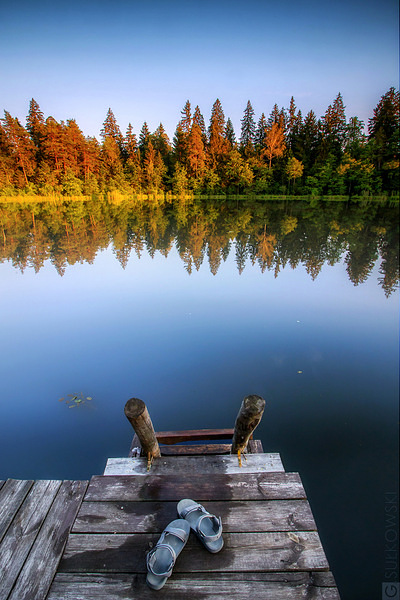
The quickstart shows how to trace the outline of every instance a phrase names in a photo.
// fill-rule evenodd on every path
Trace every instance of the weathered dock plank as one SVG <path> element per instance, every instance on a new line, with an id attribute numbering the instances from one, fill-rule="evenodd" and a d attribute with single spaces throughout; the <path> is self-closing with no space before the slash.
<path id="1" fill-rule="evenodd" d="M 179 600 L 184 599 L 209 600 L 233 598 L 237 600 L 305 600 L 340 600 L 334 581 L 330 573 L 278 572 L 274 573 L 229 573 L 173 574 L 163 589 L 156 593 L 158 597 L 164 600 Z M 129 600 L 153 600 L 155 593 L 146 586 L 144 573 L 132 575 L 124 573 L 112 574 L 70 574 L 58 573 L 46 600 Z"/>
<path id="2" fill-rule="evenodd" d="M 11 592 L 7 600 L 44 600 L 49 589 L 67 540 L 69 532 L 81 502 L 88 482 L 78 481 L 63 481 L 60 486 L 57 493 L 45 517 L 38 533 Z"/>
<path id="3" fill-rule="evenodd" d="M 201 474 L 220 474 L 272 472 L 283 472 L 284 468 L 279 453 L 270 453 L 268 454 L 252 454 L 242 455 L 242 468 L 236 455 L 200 456 L 163 456 L 154 460 L 151 469 L 151 475 L 163 475 L 191 473 Z M 135 458 L 109 458 L 103 475 L 148 475 L 147 462 L 145 456 Z"/>
<path id="4" fill-rule="evenodd" d="M 9 527 L 0 545 L 0 583 L 1 597 L 7 598 L 21 570 L 50 507 L 61 485 L 61 481 L 38 481 L 34 483 L 15 517 Z"/>
<path id="5" fill-rule="evenodd" d="M 221 516 L 225 532 L 244 532 L 285 531 L 308 531 L 317 530 L 309 503 L 305 500 L 272 500 L 265 501 L 203 502 L 206 509 L 213 514 Z M 161 533 L 167 524 L 177 517 L 176 502 L 94 502 L 84 501 L 74 523 L 72 533 L 106 533 L 111 531 L 117 533 Z"/>
<path id="6" fill-rule="evenodd" d="M 5 482 L 0 491 L 0 505 L 1 509 L 0 518 L 0 541 L 1 541 L 10 524 L 32 486 L 34 482 L 31 480 L 18 480 L 10 479 Z"/>
<path id="7" fill-rule="evenodd" d="M 212 440 L 232 439 L 235 430 L 232 427 L 227 429 L 206 429 L 194 430 L 172 431 L 160 431 L 155 433 L 157 439 L 160 444 L 176 444 L 189 441 Z"/>
<path id="8" fill-rule="evenodd" d="M 161 456 L 197 455 L 216 455 L 229 454 L 231 449 L 231 444 L 210 444 L 188 445 L 160 445 Z"/>
<path id="9" fill-rule="evenodd" d="M 328 570 L 329 567 L 317 532 L 295 532 L 229 533 L 224 534 L 224 548 L 216 555 L 206 552 L 200 542 L 192 536 L 189 540 L 174 568 L 175 573 L 214 572 L 260 572 L 283 570 L 291 571 L 318 570 Z M 59 568 L 59 572 L 125 572 L 146 573 L 145 555 L 157 542 L 159 534 L 134 534 L 72 534 L 69 538 Z"/>
<path id="10" fill-rule="evenodd" d="M 91 480 L 84 500 L 95 501 L 178 501 L 183 498 L 194 498 L 200 502 L 206 501 L 241 500 L 306 499 L 306 495 L 298 473 L 275 472 L 259 473 L 244 473 L 225 475 L 196 474 L 194 471 L 191 477 L 184 476 L 177 474 L 168 476 L 149 474 L 138 477 L 126 476 L 94 476 Z"/>

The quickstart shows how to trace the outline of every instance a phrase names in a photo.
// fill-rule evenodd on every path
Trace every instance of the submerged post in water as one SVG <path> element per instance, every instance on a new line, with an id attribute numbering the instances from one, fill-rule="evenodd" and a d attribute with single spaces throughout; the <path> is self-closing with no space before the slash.
<path id="1" fill-rule="evenodd" d="M 132 398 L 127 401 L 124 410 L 125 414 L 135 431 L 140 441 L 143 453 L 148 457 L 155 458 L 162 456 L 149 413 L 145 404 L 141 399 L 136 398 Z"/>
<path id="2" fill-rule="evenodd" d="M 260 422 L 265 408 L 265 400 L 261 397 L 257 395 L 250 395 L 244 398 L 235 422 L 234 434 L 232 440 L 231 454 L 240 454 L 246 449 L 248 442 L 253 432 Z"/>

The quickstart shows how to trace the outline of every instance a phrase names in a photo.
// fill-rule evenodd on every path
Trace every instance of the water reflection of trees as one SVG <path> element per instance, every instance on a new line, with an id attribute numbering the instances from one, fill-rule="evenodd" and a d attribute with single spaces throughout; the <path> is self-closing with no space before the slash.
<path id="1" fill-rule="evenodd" d="M 349 278 L 356 286 L 367 279 L 376 263 L 380 259 L 379 284 L 388 297 L 397 286 L 399 279 L 398 206 L 369 203 L 348 205 L 340 202 L 269 202 L 258 200 L 142 200 L 135 198 L 121 198 L 115 201 L 61 199 L 50 202 L 3 202 L 0 206 L 1 248 L 0 259 L 9 261 L 23 272 L 28 266 L 38 272 L 48 259 L 62 276 L 67 266 L 80 262 L 92 263 L 97 253 L 111 244 L 116 257 L 124 269 L 133 251 L 139 259 L 145 250 L 152 256 L 157 252 L 167 256 L 174 244 L 188 273 L 199 269 L 204 262 L 208 262 L 211 273 L 216 276 L 222 263 L 232 251 L 240 274 L 249 262 L 264 271 L 273 271 L 276 278 L 283 268 L 304 265 L 308 274 L 315 280 L 324 264 L 333 265 L 344 258 Z"/>

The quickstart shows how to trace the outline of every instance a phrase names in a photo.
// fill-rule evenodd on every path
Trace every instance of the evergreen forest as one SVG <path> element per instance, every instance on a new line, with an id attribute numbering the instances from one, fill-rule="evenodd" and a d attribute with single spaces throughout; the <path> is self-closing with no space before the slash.
<path id="1" fill-rule="evenodd" d="M 190 274 L 206 263 L 214 276 L 231 254 L 241 275 L 247 264 L 257 265 L 261 272 L 272 271 L 276 278 L 286 268 L 295 268 L 302 265 L 314 281 L 325 264 L 332 266 L 344 259 L 349 280 L 355 285 L 360 285 L 370 277 L 376 264 L 380 263 L 378 284 L 388 298 L 399 286 L 399 205 L 396 200 L 347 202 L 329 201 L 325 199 L 268 201 L 263 198 L 229 199 L 207 199 L 180 197 L 173 200 L 122 196 L 103 200 L 96 197 L 86 199 L 56 198 L 51 202 L 30 198 L 16 202 L 11 198 L 0 201 L 0 262 L 8 261 L 21 272 L 30 267 L 39 272 L 48 260 L 62 277 L 69 266 L 84 262 L 93 263 L 99 251 L 110 247 L 124 270 L 130 260 L 137 260 L 146 252 L 153 258 L 156 252 L 166 257 L 175 246 L 186 272 Z"/>
<path id="2" fill-rule="evenodd" d="M 171 142 L 161 122 L 153 133 L 144 122 L 137 137 L 130 123 L 124 136 L 111 109 L 107 113 L 100 134 L 101 140 L 85 136 L 74 118 L 58 122 L 51 116 L 46 118 L 35 100 L 31 100 L 25 126 L 6 110 L 0 122 L 0 196 L 41 195 L 89 196 L 114 192 L 125 194 L 195 194 L 306 195 L 310 196 L 343 195 L 348 197 L 378 195 L 397 196 L 399 191 L 399 147 L 400 93 L 392 87 L 381 98 L 366 126 L 357 116 L 346 118 L 343 100 L 340 92 L 320 119 L 311 109 L 304 117 L 291 97 L 289 108 L 279 108 L 276 104 L 269 115 L 256 116 L 250 101 L 245 106 L 240 133 L 236 134 L 230 118 L 226 118 L 220 100 L 214 102 L 208 127 L 198 105 L 193 109 L 189 100 L 185 104 Z"/>

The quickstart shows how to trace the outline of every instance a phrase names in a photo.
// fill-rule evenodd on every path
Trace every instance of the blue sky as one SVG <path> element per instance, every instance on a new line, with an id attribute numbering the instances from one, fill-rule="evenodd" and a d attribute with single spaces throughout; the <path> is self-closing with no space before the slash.
<path id="1" fill-rule="evenodd" d="M 232 119 L 236 134 L 240 137 L 240 123 L 248 98 L 252 102 L 256 118 L 263 112 L 268 116 L 274 104 L 288 107 L 292 95 L 304 115 L 312 108 L 320 117 L 341 91 L 348 117 L 356 115 L 367 122 L 381 96 L 392 86 L 398 87 L 398 4 L 396 0 L 351 0 L 287 2 L 252 0 L 238 2 L 225 0 L 183 1 L 150 0 L 146 2 L 133 0 L 52 1 L 0 0 L 0 111 L 7 110 L 24 124 L 31 97 L 35 98 L 45 115 L 61 120 L 75 118 L 84 134 L 98 136 L 108 108 L 112 109 L 124 134 L 129 121 L 137 134 L 146 120 L 152 132 L 161 121 L 172 139 L 185 100 L 190 99 L 193 109 L 198 103 L 208 125 L 212 105 L 217 97 L 221 100 L 225 115 Z"/>

